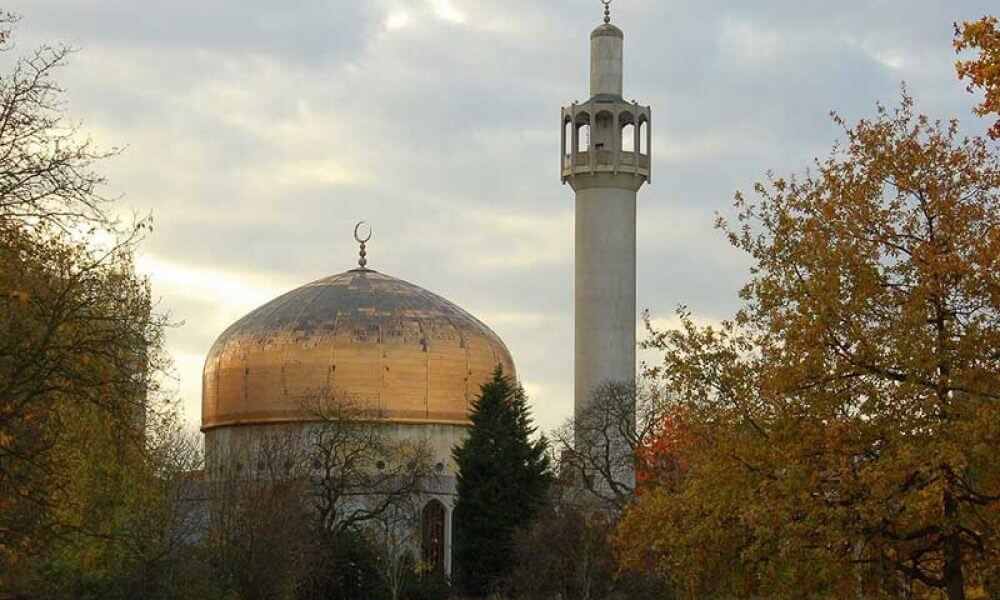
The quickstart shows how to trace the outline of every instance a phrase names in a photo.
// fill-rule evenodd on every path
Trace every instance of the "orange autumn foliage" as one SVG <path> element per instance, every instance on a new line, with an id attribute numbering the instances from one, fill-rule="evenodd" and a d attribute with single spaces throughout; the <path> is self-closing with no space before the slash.
<path id="1" fill-rule="evenodd" d="M 690 442 L 690 431 L 685 422 L 685 411 L 682 405 L 677 404 L 665 407 L 663 416 L 647 442 L 636 450 L 636 493 L 641 494 L 648 489 L 659 487 L 675 488 L 679 484 L 685 469 L 685 451 Z"/>
<path id="2" fill-rule="evenodd" d="M 669 426 L 652 455 L 682 459 L 683 476 L 663 485 L 653 469 L 646 473 L 643 492 L 622 519 L 616 539 L 623 568 L 652 568 L 668 579 L 681 597 L 901 597 L 962 599 L 1000 594 L 1000 282 L 1000 160 L 986 140 L 961 136 L 956 122 L 935 122 L 915 112 L 905 92 L 901 104 L 844 129 L 845 140 L 804 174 L 757 184 L 755 197 L 736 196 L 736 225 L 719 220 L 731 243 L 753 258 L 752 279 L 741 291 L 744 307 L 720 326 L 700 327 L 682 310 L 681 329 L 651 330 L 647 346 L 658 351 L 664 361 L 649 373 L 683 409 L 679 437 Z"/>
<path id="3" fill-rule="evenodd" d="M 960 78 L 969 80 L 968 88 L 971 93 L 976 88 L 982 88 L 986 94 L 983 101 L 975 110 L 980 115 L 992 114 L 1000 116 L 1000 32 L 996 16 L 984 16 L 980 20 L 955 25 L 955 39 L 953 43 L 957 53 L 966 50 L 976 50 L 980 53 L 977 58 L 969 60 L 961 60 L 956 63 L 956 68 Z M 1000 139 L 1000 117 L 991 127 L 989 134 L 993 139 Z"/>

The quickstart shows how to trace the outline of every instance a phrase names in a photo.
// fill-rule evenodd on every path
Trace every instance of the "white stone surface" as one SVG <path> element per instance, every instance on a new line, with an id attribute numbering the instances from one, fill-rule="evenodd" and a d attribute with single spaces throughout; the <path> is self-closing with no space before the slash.
<path id="1" fill-rule="evenodd" d="M 214 428 L 205 432 L 205 454 L 207 475 L 211 479 L 222 480 L 226 478 L 225 472 L 246 475 L 253 473 L 260 461 L 262 444 L 285 443 L 284 450 L 299 453 L 309 461 L 311 423 L 286 423 L 239 425 Z M 422 423 L 377 423 L 378 427 L 384 428 L 388 437 L 397 442 L 426 442 L 431 449 L 433 463 L 443 463 L 444 468 L 423 482 L 419 502 L 422 507 L 432 500 L 439 500 L 445 506 L 444 539 L 444 573 L 450 577 L 453 565 L 453 515 L 456 499 L 456 466 L 452 456 L 452 449 L 464 440 L 468 433 L 468 427 L 459 425 Z M 418 527 L 412 539 L 413 551 L 419 555 L 422 531 Z M 282 465 L 271 465 L 280 469 Z"/>
<path id="2" fill-rule="evenodd" d="M 287 423 L 240 425 L 219 427 L 205 431 L 205 452 L 206 466 L 210 474 L 221 467 L 222 463 L 242 459 L 248 464 L 254 460 L 253 456 L 261 443 L 269 439 L 294 440 L 297 445 L 307 451 L 310 443 L 309 430 L 311 423 Z M 431 450 L 433 463 L 442 462 L 444 467 L 441 473 L 445 478 L 454 477 L 456 469 L 451 450 L 467 436 L 468 426 L 443 424 L 420 423 L 416 424 L 400 423 L 378 423 L 377 427 L 384 428 L 389 439 L 411 442 L 426 442 Z"/>
<path id="3" fill-rule="evenodd" d="M 575 258 L 575 408 L 577 415 L 587 405 L 595 388 L 607 382 L 632 382 L 635 376 L 636 336 L 636 190 L 624 187 L 593 187 L 576 190 Z M 606 177 L 609 183 L 618 179 L 635 180 L 633 176 Z"/>

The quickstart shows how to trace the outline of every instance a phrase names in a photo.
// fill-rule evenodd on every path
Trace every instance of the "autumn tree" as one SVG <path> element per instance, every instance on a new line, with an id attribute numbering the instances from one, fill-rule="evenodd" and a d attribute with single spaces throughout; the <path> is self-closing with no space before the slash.
<path id="1" fill-rule="evenodd" d="M 658 398 L 651 413 L 652 420 L 635 451 L 636 459 L 635 495 L 642 494 L 645 490 L 661 488 L 677 490 L 685 477 L 687 459 L 685 453 L 691 444 L 691 433 L 683 405 L 668 398 Z"/>
<path id="2" fill-rule="evenodd" d="M 7 45 L 17 18 L 5 12 L 0 15 L 0 124 L 0 529 L 0 591 L 34 597 L 110 596 L 112 592 L 153 597 L 152 587 L 159 587 L 180 537 L 172 522 L 176 483 L 183 470 L 197 465 L 197 453 L 179 435 L 176 416 L 157 389 L 158 376 L 167 365 L 161 349 L 164 319 L 156 314 L 148 282 L 134 270 L 132 256 L 146 224 L 124 225 L 114 218 L 115 207 L 100 193 L 104 179 L 96 170 L 97 162 L 115 152 L 98 150 L 76 124 L 65 118 L 55 73 L 70 54 L 69 48 L 44 46 L 19 57 L 12 56 Z"/>
<path id="3" fill-rule="evenodd" d="M 863 596 L 942 593 L 955 600 L 980 587 L 997 592 L 1000 509 L 1000 403 L 1000 172 L 996 156 L 983 139 L 961 137 L 956 122 L 934 122 L 914 112 L 912 100 L 905 94 L 898 109 L 879 107 L 876 117 L 845 128 L 846 140 L 805 174 L 757 184 L 755 198 L 736 196 L 737 224 L 718 223 L 732 243 L 754 259 L 753 277 L 740 293 L 746 304 L 733 319 L 715 327 L 700 328 L 683 312 L 680 330 L 651 330 L 649 346 L 662 352 L 664 360 L 653 372 L 682 404 L 687 432 L 676 449 L 686 460 L 679 485 L 648 489 L 625 519 L 618 536 L 626 565 L 652 564 L 691 596 Z"/>
<path id="4" fill-rule="evenodd" d="M 969 80 L 968 89 L 971 93 L 976 88 L 980 88 L 986 93 L 983 101 L 975 110 L 980 115 L 995 115 L 1000 117 L 1000 31 L 996 17 L 992 16 L 984 16 L 980 20 L 955 25 L 955 39 L 953 43 L 956 51 L 975 50 L 980 54 L 975 59 L 957 61 L 956 66 L 959 78 Z M 1000 118 L 991 127 L 989 134 L 993 139 L 1000 139 Z"/>

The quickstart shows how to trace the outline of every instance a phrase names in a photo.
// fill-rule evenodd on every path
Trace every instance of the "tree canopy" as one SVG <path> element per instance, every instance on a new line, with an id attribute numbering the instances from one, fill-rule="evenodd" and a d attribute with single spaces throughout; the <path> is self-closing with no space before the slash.
<path id="1" fill-rule="evenodd" d="M 697 327 L 683 309 L 681 330 L 652 331 L 648 345 L 662 352 L 665 361 L 652 370 L 677 401 L 684 416 L 684 435 L 671 437 L 670 448 L 683 462 L 683 475 L 675 486 L 651 486 L 626 517 L 618 538 L 626 565 L 650 561 L 690 594 L 786 595 L 802 589 L 835 596 L 897 594 L 902 590 L 942 590 L 955 600 L 977 586 L 997 584 L 998 550 L 1000 379 L 1000 177 L 997 158 L 983 139 L 962 137 L 956 122 L 938 123 L 916 113 L 906 92 L 895 110 L 880 106 L 875 117 L 844 128 L 845 141 L 801 176 L 777 177 L 755 186 L 755 198 L 736 195 L 736 225 L 719 220 L 731 243 L 753 257 L 752 278 L 740 293 L 746 304 L 731 320 L 714 327 Z"/>

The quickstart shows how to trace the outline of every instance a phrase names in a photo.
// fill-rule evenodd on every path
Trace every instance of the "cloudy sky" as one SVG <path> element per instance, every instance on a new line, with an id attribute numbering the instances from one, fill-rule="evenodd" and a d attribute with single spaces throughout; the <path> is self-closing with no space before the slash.
<path id="1" fill-rule="evenodd" d="M 65 42 L 80 49 L 59 77 L 69 92 L 67 110 L 104 146 L 127 145 L 125 153 L 101 166 L 128 209 L 154 215 L 155 224 L 140 261 L 164 307 L 182 324 L 168 334 L 186 419 L 196 428 L 200 417 L 200 375 L 203 358 L 214 338 L 231 322 L 284 290 L 352 267 L 357 255 L 351 227 L 362 218 L 374 225 L 370 266 L 442 294 L 487 322 L 509 345 L 542 427 L 557 426 L 572 408 L 572 191 L 558 182 L 559 106 L 587 98 L 588 33 L 601 17 L 599 0 L 102 0 L 15 0 L 8 6 L 23 17 L 16 41 L 21 51 L 43 42 Z M 654 183 L 639 192 L 639 304 L 667 323 L 676 305 L 684 302 L 703 320 L 719 320 L 732 312 L 749 263 L 711 227 L 715 212 L 728 212 L 734 190 L 747 188 L 769 168 L 781 173 L 800 170 L 827 151 L 839 132 L 826 115 L 834 108 L 850 120 L 872 113 L 875 101 L 894 102 L 904 79 L 924 112 L 941 117 L 960 116 L 972 132 L 983 125 L 967 115 L 975 101 L 953 77 L 952 22 L 976 18 L 990 9 L 988 1 L 892 0 L 615 0 L 612 18 L 626 33 L 625 96 L 653 106 Z"/>

